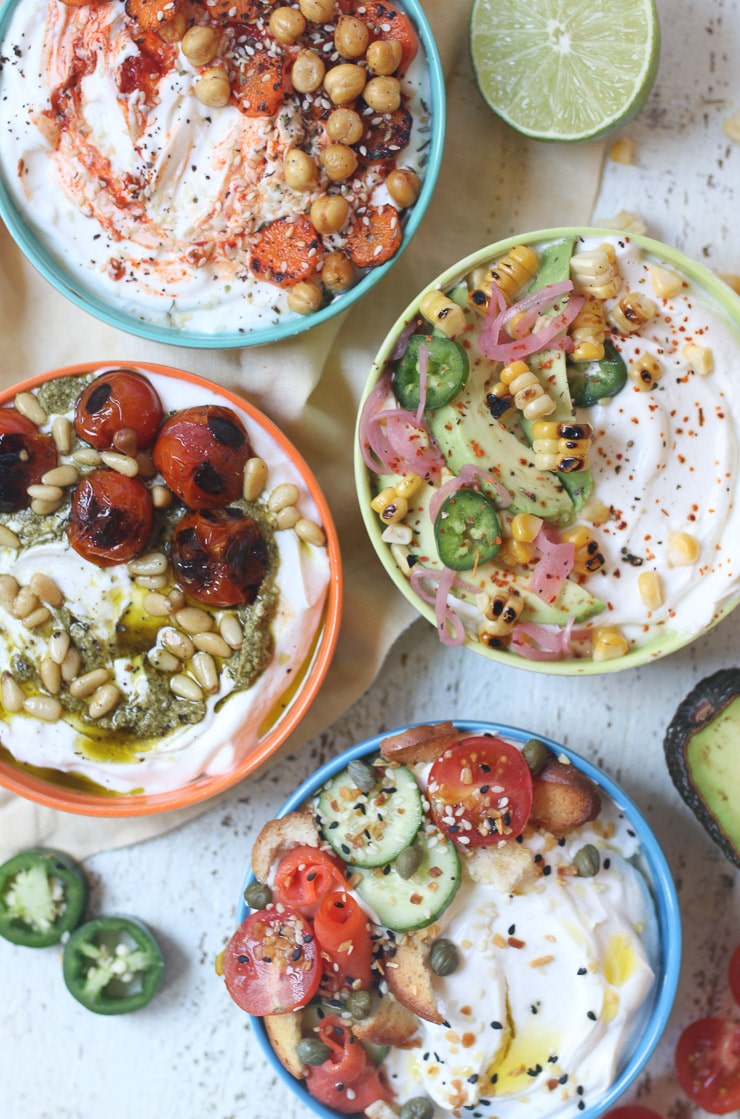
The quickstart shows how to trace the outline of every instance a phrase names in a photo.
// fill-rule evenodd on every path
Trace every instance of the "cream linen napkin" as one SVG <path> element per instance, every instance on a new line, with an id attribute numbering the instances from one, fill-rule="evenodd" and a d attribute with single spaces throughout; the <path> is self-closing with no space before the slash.
<path id="1" fill-rule="evenodd" d="M 105 326 L 67 302 L 38 276 L 0 225 L 0 386 L 6 387 L 30 375 L 67 364 L 97 360 L 149 360 L 195 371 L 244 395 L 276 421 L 304 454 L 327 495 L 340 534 L 345 570 L 344 615 L 337 654 L 314 708 L 280 752 L 294 750 L 337 718 L 371 684 L 391 644 L 413 619 L 412 610 L 391 584 L 368 543 L 355 499 L 352 469 L 352 432 L 357 403 L 375 352 L 393 322 L 417 291 L 455 260 L 489 242 L 524 230 L 589 222 L 598 186 L 603 152 L 601 144 L 565 147 L 536 143 L 519 136 L 488 111 L 475 88 L 468 59 L 467 26 L 471 0 L 423 0 L 440 49 L 448 92 L 448 124 L 445 156 L 435 196 L 413 243 L 386 278 L 350 312 L 297 339 L 270 347 L 206 352 L 148 343 Z M 103 849 L 130 844 L 180 825 L 205 807 L 128 820 L 92 819 L 56 812 L 0 791 L 0 860 L 34 843 L 52 844 L 80 857 Z"/>

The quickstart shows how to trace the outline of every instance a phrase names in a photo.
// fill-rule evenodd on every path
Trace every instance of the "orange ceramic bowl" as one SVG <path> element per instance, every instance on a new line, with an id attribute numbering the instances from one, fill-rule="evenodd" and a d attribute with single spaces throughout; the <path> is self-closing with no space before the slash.
<path id="1" fill-rule="evenodd" d="M 18 512 L 0 489 L 0 571 L 24 588 L 40 574 L 52 577 L 63 594 L 61 606 L 41 600 L 50 615 L 36 628 L 15 617 L 6 577 L 0 624 L 6 635 L 0 654 L 3 675 L 0 786 L 51 808 L 87 815 L 109 817 L 151 814 L 193 805 L 222 792 L 253 772 L 276 752 L 298 725 L 318 693 L 334 653 L 340 625 L 342 578 L 338 538 L 329 509 L 317 481 L 296 449 L 270 420 L 240 397 L 192 373 L 139 361 L 126 365 L 100 362 L 66 367 L 30 379 L 0 394 L 0 408 L 11 408 L 20 393 L 39 394 L 48 414 L 38 429 L 48 436 L 54 416 L 73 416 L 77 385 L 59 380 L 124 369 L 141 373 L 159 394 L 165 419 L 171 411 L 211 404 L 233 410 L 246 428 L 251 456 L 267 463 L 267 481 L 248 507 L 267 546 L 268 571 L 253 607 L 228 608 L 183 597 L 172 573 L 170 547 L 149 540 L 145 548 L 167 558 L 164 580 L 130 572 L 127 563 L 103 567 L 82 557 L 68 545 L 69 499 L 78 484 L 62 481 L 64 494 L 57 509 L 51 493 L 50 504 Z M 75 653 L 60 661 L 59 639 L 50 647 L 55 630 L 71 634 L 71 645 L 81 656 L 76 679 L 102 662 L 118 694 L 117 705 L 99 719 L 91 719 L 91 695 L 72 703 Z M 193 616 L 178 611 L 196 606 L 210 613 L 210 632 L 217 637 L 225 616 L 239 619 L 243 634 L 242 649 L 225 655 L 223 647 L 194 660 L 204 642 L 192 627 Z M 277 526 L 267 500 L 281 482 L 297 487 L 300 526 Z M 82 479 L 92 468 L 112 473 L 110 464 L 81 463 L 73 454 L 90 446 L 78 441 L 65 453 L 62 435 L 57 464 L 75 466 Z M 163 630 L 179 632 L 196 645 L 175 665 L 166 655 Z M 157 509 L 165 487 L 144 459 L 137 480 L 150 490 L 158 485 L 152 535 L 166 519 Z M 190 511 L 168 496 L 170 523 Z M 157 614 L 155 605 L 171 594 L 169 614 Z M 46 681 L 39 670 L 43 659 L 60 664 L 60 673 L 47 665 Z M 264 668 L 252 668 L 255 656 L 263 658 Z M 103 626 L 109 635 L 107 661 Z"/>

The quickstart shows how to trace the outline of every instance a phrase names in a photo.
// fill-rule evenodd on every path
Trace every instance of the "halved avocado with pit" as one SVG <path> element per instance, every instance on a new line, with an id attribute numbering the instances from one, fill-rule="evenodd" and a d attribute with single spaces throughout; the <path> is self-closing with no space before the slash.
<path id="1" fill-rule="evenodd" d="M 711 837 L 720 847 L 731 862 L 740 867 L 740 802 L 735 792 L 740 786 L 740 667 L 721 670 L 699 682 L 678 707 L 665 735 L 664 750 L 670 776 L 678 792 Z"/>

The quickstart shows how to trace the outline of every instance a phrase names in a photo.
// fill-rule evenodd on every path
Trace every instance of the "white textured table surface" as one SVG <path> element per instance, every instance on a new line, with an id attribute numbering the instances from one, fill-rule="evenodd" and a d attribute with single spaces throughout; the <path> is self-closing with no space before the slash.
<path id="1" fill-rule="evenodd" d="M 740 940 L 737 874 L 704 834 L 672 788 L 663 762 L 662 737 L 676 704 L 702 676 L 740 661 L 735 621 L 730 619 L 693 647 L 643 671 L 568 682 L 498 667 L 468 651 L 441 649 L 429 624 L 419 621 L 397 644 L 373 688 L 334 726 L 295 756 L 276 763 L 184 828 L 149 843 L 86 860 L 93 885 L 93 912 L 132 912 L 150 923 L 163 941 L 168 973 L 164 989 L 148 1009 L 125 1018 L 100 1019 L 77 1006 L 64 990 L 58 954 L 0 946 L 0 1115 L 9 1119 L 233 1119 L 307 1119 L 308 1113 L 269 1073 L 246 1021 L 215 976 L 212 962 L 233 927 L 236 903 L 253 836 L 297 783 L 323 761 L 354 742 L 396 725 L 433 718 L 491 719 L 529 728 L 585 753 L 620 781 L 651 821 L 667 853 L 679 891 L 684 922 L 685 950 L 679 996 L 665 1037 L 631 1095 L 671 1119 L 697 1114 L 678 1093 L 672 1072 L 672 1050 L 681 1027 L 700 1014 L 732 1011 L 724 977 L 729 952 Z M 594 219 L 607 218 L 625 208 L 641 215 L 650 234 L 680 248 L 719 271 L 740 272 L 740 146 L 731 144 L 722 132 L 722 121 L 740 110 L 740 0 L 659 0 L 664 42 L 660 74 L 647 108 L 624 132 L 636 145 L 633 166 L 607 161 Z"/>

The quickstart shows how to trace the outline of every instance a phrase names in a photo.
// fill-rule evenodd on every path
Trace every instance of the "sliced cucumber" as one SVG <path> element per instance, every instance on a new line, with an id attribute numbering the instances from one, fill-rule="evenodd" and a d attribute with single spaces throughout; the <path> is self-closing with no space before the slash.
<path id="1" fill-rule="evenodd" d="M 360 897 L 373 911 L 382 925 L 395 932 L 405 932 L 423 928 L 435 921 L 451 903 L 459 887 L 461 879 L 461 868 L 459 856 L 454 844 L 435 829 L 430 834 L 426 831 L 420 834 L 416 842 L 423 853 L 418 868 L 410 878 L 403 878 L 392 863 L 361 872 L 361 879 L 356 888 Z"/>
<path id="2" fill-rule="evenodd" d="M 356 867 L 371 868 L 391 862 L 399 852 L 413 842 L 423 819 L 422 797 L 413 772 L 403 766 L 391 767 L 375 760 L 379 780 L 373 789 L 362 793 L 345 769 L 325 785 L 319 796 L 317 807 L 318 822 L 322 835 L 346 863 Z"/>

